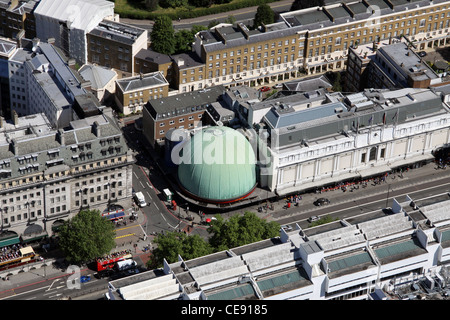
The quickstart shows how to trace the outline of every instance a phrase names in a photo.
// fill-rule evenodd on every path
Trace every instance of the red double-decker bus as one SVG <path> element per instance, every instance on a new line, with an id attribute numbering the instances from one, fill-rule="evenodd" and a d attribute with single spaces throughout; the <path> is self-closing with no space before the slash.
<path id="1" fill-rule="evenodd" d="M 112 253 L 103 257 L 99 258 L 96 259 L 97 269 L 97 271 L 102 271 L 106 270 L 111 269 L 113 268 L 116 262 L 121 261 L 132 258 L 131 250 L 124 250 L 118 252 Z"/>

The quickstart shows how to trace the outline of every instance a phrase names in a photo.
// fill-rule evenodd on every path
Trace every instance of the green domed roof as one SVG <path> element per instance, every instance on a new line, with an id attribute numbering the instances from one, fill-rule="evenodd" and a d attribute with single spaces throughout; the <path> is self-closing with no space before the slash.
<path id="1" fill-rule="evenodd" d="M 217 202 L 230 201 L 246 196 L 253 190 L 256 184 L 256 171 L 255 167 L 256 159 L 252 147 L 246 138 L 239 132 L 227 127 L 220 126 L 203 129 L 188 141 L 183 148 L 183 159 L 178 168 L 178 178 L 182 187 L 196 197 L 203 199 Z"/>

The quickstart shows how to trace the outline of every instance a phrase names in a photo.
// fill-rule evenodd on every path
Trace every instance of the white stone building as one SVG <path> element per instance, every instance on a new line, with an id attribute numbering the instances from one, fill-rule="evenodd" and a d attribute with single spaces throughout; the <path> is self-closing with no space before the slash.
<path id="1" fill-rule="evenodd" d="M 322 225 L 303 229 L 297 225 L 293 231 L 286 232 L 282 229 L 278 237 L 227 250 L 190 260 L 179 257 L 179 262 L 165 263 L 161 270 L 154 270 L 110 282 L 108 296 L 112 300 L 222 300 L 238 302 L 244 300 L 369 300 L 393 298 L 400 299 L 409 298 L 396 289 L 429 280 L 434 287 L 445 286 L 449 279 L 445 274 L 449 267 L 450 217 L 447 209 L 450 202 L 448 195 L 437 195 L 424 200 L 414 200 L 415 207 L 410 206 L 413 200 L 408 195 L 403 199 L 393 199 L 392 214 L 386 215 L 382 209 Z"/>
<path id="2" fill-rule="evenodd" d="M 104 18 L 114 19 L 114 2 L 103 0 L 41 0 L 34 12 L 36 24 L 36 36 L 41 40 L 46 41 L 50 38 L 55 39 L 55 45 L 63 50 L 66 55 L 77 60 L 82 64 L 87 62 L 87 45 L 86 34 L 99 24 Z"/>
<path id="3" fill-rule="evenodd" d="M 13 117 L 12 123 L 2 119 L 0 129 L 0 179 L 1 227 L 2 231 L 12 232 L 23 238 L 32 235 L 46 236 L 52 234 L 52 228 L 62 221 L 72 217 L 82 209 L 98 209 L 102 212 L 107 212 L 112 205 L 128 213 L 132 203 L 132 180 L 131 165 L 134 161 L 120 130 L 109 111 L 105 109 L 101 114 L 83 119 L 70 122 L 70 126 L 64 129 L 54 130 L 43 113 L 21 117 Z"/>
<path id="4" fill-rule="evenodd" d="M 405 168 L 409 166 L 419 166 L 423 163 L 434 159 L 433 151 L 447 145 L 449 140 L 450 113 L 440 94 L 428 89 L 415 89 L 409 88 L 393 91 L 368 89 L 363 92 L 346 96 L 331 95 L 319 90 L 310 93 L 300 94 L 300 98 L 294 96 L 278 101 L 265 102 L 270 108 L 263 118 L 261 125 L 267 134 L 270 151 L 270 164 L 266 165 L 267 185 L 270 190 L 282 195 L 334 184 L 340 182 L 358 180 L 387 173 L 398 168 Z M 258 109 L 259 105 L 255 104 L 252 109 Z"/>

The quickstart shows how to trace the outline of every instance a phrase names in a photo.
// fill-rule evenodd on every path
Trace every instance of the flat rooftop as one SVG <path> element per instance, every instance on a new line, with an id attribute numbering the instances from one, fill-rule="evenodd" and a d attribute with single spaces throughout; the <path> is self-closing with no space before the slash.
<path id="1" fill-rule="evenodd" d="M 133 26 L 120 23 L 108 20 L 103 20 L 88 34 L 90 34 L 107 39 L 129 45 L 132 45 L 146 30 L 138 28 Z"/>

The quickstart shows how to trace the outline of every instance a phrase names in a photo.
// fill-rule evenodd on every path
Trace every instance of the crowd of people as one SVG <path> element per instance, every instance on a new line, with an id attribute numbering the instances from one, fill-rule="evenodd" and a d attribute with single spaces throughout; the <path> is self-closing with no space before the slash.
<path id="1" fill-rule="evenodd" d="M 98 262 L 102 262 L 106 261 L 122 256 L 129 254 L 131 254 L 131 249 L 128 249 L 124 250 L 112 253 L 105 256 L 97 259 Z"/>
<path id="2" fill-rule="evenodd" d="M 24 247 L 20 244 L 13 244 L 13 245 L 2 247 L 0 250 L 0 263 L 9 261 L 21 257 L 21 254 L 20 249 Z"/>

